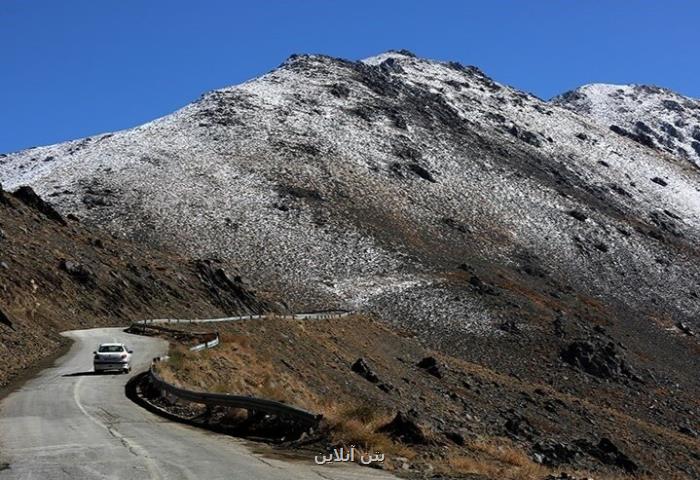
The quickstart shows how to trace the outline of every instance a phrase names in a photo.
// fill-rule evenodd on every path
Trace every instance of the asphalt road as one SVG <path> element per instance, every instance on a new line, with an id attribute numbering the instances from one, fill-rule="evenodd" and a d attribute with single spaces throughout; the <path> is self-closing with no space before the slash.
<path id="1" fill-rule="evenodd" d="M 49 368 L 4 399 L 0 405 L 0 479 L 75 480 L 83 479 L 158 480 L 200 479 L 253 480 L 287 480 L 294 479 L 353 480 L 395 478 L 378 470 L 347 464 L 316 466 L 313 460 L 285 461 L 253 453 L 244 441 L 165 420 L 139 407 L 125 397 L 124 386 L 130 377 L 147 368 L 151 359 L 165 352 L 167 345 L 164 340 L 127 334 L 119 328 L 70 331 L 63 334 L 76 340 L 69 352 L 57 361 L 55 367 Z M 124 342 L 134 350 L 132 375 L 92 374 L 92 352 L 99 343 L 109 341 Z"/>

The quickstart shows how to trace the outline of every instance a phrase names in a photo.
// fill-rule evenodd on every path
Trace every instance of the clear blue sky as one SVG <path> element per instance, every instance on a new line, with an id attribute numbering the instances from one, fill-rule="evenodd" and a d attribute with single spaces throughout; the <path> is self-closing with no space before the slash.
<path id="1" fill-rule="evenodd" d="M 545 98 L 588 82 L 649 83 L 668 87 L 690 96 L 700 97 L 700 1 L 539 1 L 535 0 L 433 1 L 252 1 L 248 2 L 191 0 L 0 0 L 0 153 L 134 126 L 171 112 L 215 88 L 235 84 L 273 69 L 292 53 L 322 53 L 356 60 L 390 49 L 408 48 L 421 56 L 479 66 L 493 78 Z"/>

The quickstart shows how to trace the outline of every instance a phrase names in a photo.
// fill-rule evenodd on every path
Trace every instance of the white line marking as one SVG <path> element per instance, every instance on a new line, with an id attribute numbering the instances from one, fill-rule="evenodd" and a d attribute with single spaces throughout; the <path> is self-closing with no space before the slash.
<path id="1" fill-rule="evenodd" d="M 83 414 L 95 424 L 104 429 L 112 436 L 119 440 L 131 453 L 142 458 L 150 474 L 150 479 L 155 480 L 160 480 L 164 479 L 155 461 L 150 457 L 145 449 L 121 434 L 115 429 L 103 423 L 97 418 L 90 414 L 82 404 L 80 400 L 79 391 L 80 386 L 85 377 L 81 377 L 76 383 L 73 390 L 74 401 Z"/>

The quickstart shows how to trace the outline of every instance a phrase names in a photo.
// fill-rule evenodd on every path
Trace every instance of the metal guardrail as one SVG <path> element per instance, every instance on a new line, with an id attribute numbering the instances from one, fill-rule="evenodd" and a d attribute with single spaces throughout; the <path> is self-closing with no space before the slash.
<path id="1" fill-rule="evenodd" d="M 341 318 L 354 314 L 354 311 L 348 311 L 337 310 L 333 311 L 316 312 L 292 314 L 256 314 L 208 319 L 156 319 L 142 320 L 135 322 L 137 325 L 172 324 L 189 324 L 212 323 L 260 319 L 270 318 L 318 320 L 325 319 Z"/>
<path id="2" fill-rule="evenodd" d="M 248 396 L 244 396 L 220 393 L 197 392 L 181 388 L 164 381 L 155 370 L 155 361 L 150 370 L 150 379 L 154 387 L 160 390 L 163 395 L 169 394 L 177 398 L 210 406 L 217 405 L 256 411 L 293 418 L 308 425 L 314 425 L 320 420 L 321 416 L 277 401 Z"/>
<path id="3" fill-rule="evenodd" d="M 219 345 L 220 341 L 218 334 L 217 334 L 215 338 L 213 340 L 200 344 L 194 346 L 189 349 L 191 351 L 200 351 L 205 349 L 212 348 L 218 345 Z"/>
<path id="4" fill-rule="evenodd" d="M 197 392 L 181 388 L 171 384 L 162 379 L 158 374 L 155 367 L 159 361 L 166 361 L 168 357 L 159 357 L 154 360 L 148 372 L 149 379 L 153 386 L 161 391 L 162 396 L 169 395 L 184 400 L 209 406 L 218 405 L 268 413 L 293 418 L 305 424 L 314 425 L 318 423 L 322 416 L 277 401 L 248 396 L 236 395 L 221 393 Z M 262 319 L 272 317 L 294 319 L 322 319 L 339 318 L 351 315 L 354 312 L 317 312 L 284 316 L 278 315 L 255 315 L 214 319 L 185 320 L 169 319 L 145 320 L 131 324 L 138 329 L 151 329 L 194 336 L 215 336 L 211 339 L 191 347 L 189 351 L 200 351 L 217 346 L 221 342 L 218 333 L 191 332 L 172 329 L 153 324 L 207 323 L 242 320 L 247 319 Z"/>

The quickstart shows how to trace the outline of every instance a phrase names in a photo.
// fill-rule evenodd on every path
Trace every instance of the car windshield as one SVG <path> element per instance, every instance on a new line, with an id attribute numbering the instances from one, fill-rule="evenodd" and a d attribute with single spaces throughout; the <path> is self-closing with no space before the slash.
<path id="1" fill-rule="evenodd" d="M 100 346 L 98 351 L 102 353 L 116 353 L 123 352 L 124 350 L 122 346 L 118 345 L 103 345 L 101 346 Z"/>

